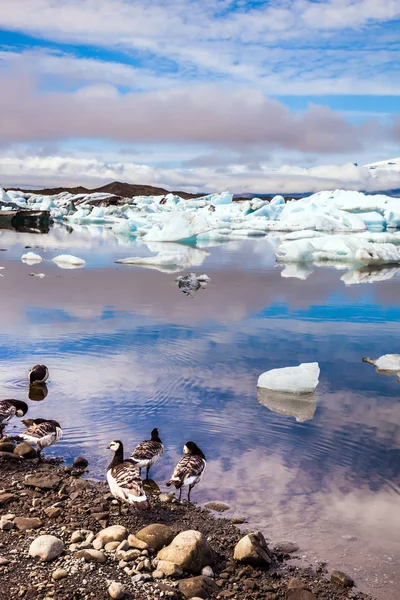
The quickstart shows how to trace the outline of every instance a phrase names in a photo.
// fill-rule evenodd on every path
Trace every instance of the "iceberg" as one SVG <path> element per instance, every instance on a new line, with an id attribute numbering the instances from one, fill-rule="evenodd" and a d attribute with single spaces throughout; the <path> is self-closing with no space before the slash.
<path id="1" fill-rule="evenodd" d="M 312 238 L 282 241 L 275 249 L 277 260 L 284 262 L 326 262 L 330 261 L 337 262 L 356 262 L 364 264 L 384 264 L 400 262 L 400 248 L 395 245 L 400 243 L 400 237 L 396 234 L 382 234 L 384 238 L 379 238 L 377 233 L 373 238 L 368 232 L 367 236 L 360 234 L 346 235 L 328 235 Z M 394 243 L 375 241 L 381 239 L 389 239 Z"/>
<path id="2" fill-rule="evenodd" d="M 320 370 L 317 362 L 311 363 L 303 363 L 298 366 L 275 369 L 262 373 L 258 378 L 257 387 L 266 388 L 273 391 L 288 392 L 294 394 L 308 394 L 313 392 L 318 385 Z"/>
<path id="3" fill-rule="evenodd" d="M 24 254 L 21 256 L 21 261 L 28 264 L 32 265 L 33 264 L 40 263 L 43 259 L 41 256 L 33 252 L 29 252 Z"/>
<path id="4" fill-rule="evenodd" d="M 279 414 L 286 416 L 294 417 L 296 421 L 301 423 L 313 419 L 317 406 L 317 402 L 315 393 L 311 393 L 300 395 L 270 390 L 265 388 L 257 387 L 257 399 L 260 404 L 266 407 L 273 412 Z"/>
<path id="5" fill-rule="evenodd" d="M 86 264 L 84 260 L 78 257 L 71 255 L 58 255 L 52 259 L 60 268 L 69 269 L 78 268 L 82 267 Z"/>

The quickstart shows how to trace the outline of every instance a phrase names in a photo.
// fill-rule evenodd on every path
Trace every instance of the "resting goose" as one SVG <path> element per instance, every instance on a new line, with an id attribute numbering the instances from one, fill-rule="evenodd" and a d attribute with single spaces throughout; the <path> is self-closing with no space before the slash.
<path id="1" fill-rule="evenodd" d="M 6 423 L 10 420 L 15 416 L 20 417 L 24 416 L 28 410 L 28 405 L 24 402 L 19 400 L 11 399 L 0 400 L 0 423 Z"/>
<path id="2" fill-rule="evenodd" d="M 142 468 L 146 468 L 146 480 L 149 480 L 149 472 L 151 467 L 160 457 L 163 453 L 164 447 L 159 436 L 158 428 L 154 428 L 151 433 L 151 439 L 140 442 L 133 451 L 131 455 L 131 460 L 136 464 L 139 469 L 139 473 L 140 477 Z"/>
<path id="3" fill-rule="evenodd" d="M 146 510 L 150 508 L 149 502 L 145 494 L 139 470 L 135 462 L 130 459 L 124 460 L 124 451 L 122 442 L 118 440 L 114 440 L 110 444 L 108 448 L 114 451 L 114 457 L 107 469 L 107 480 L 112 494 L 119 501 L 119 514 L 121 511 L 121 501 L 131 505 L 135 505 L 140 509 Z"/>
<path id="4" fill-rule="evenodd" d="M 26 426 L 26 430 L 21 435 L 22 438 L 37 449 L 39 460 L 40 462 L 42 460 L 41 451 L 45 448 L 57 442 L 61 437 L 63 433 L 60 424 L 56 421 L 39 418 L 37 419 L 30 419 L 22 420 L 22 423 Z"/>
<path id="5" fill-rule="evenodd" d="M 176 489 L 180 489 L 179 500 L 181 500 L 182 488 L 188 486 L 188 500 L 190 503 L 190 497 L 191 489 L 201 480 L 206 464 L 205 456 L 198 446 L 194 442 L 190 441 L 184 445 L 184 454 L 176 466 L 172 477 L 166 484 L 168 487 L 174 485 Z"/>
<path id="6" fill-rule="evenodd" d="M 35 365 L 30 371 L 28 375 L 29 380 L 30 384 L 38 383 L 42 383 L 46 382 L 49 376 L 49 372 L 47 367 L 44 365 Z"/>

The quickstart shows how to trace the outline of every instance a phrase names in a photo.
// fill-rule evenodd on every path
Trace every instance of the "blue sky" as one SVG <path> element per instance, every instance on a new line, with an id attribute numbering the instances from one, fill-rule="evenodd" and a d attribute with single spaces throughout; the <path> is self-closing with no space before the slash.
<path id="1" fill-rule="evenodd" d="M 268 169 L 296 165 L 304 168 L 357 162 L 363 164 L 400 155 L 400 3 L 396 0 L 386 0 L 381 7 L 373 0 L 273 0 L 269 2 L 161 0 L 149 4 L 143 0 L 0 0 L 0 79 L 4 92 L 0 101 L 0 184 L 80 183 L 96 185 L 112 179 L 163 185 L 171 189 L 220 189 L 230 184 L 231 191 L 275 188 L 280 182 Z M 296 190 L 297 180 L 290 184 Z"/>

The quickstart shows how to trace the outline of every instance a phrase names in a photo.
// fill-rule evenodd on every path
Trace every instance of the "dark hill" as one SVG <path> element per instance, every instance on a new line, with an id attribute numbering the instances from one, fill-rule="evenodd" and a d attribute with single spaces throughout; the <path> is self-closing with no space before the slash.
<path id="1" fill-rule="evenodd" d="M 144 196 L 157 195 L 164 195 L 169 193 L 167 189 L 146 185 L 138 185 L 115 181 L 113 182 L 94 189 L 90 189 L 80 186 L 67 188 L 62 187 L 41 189 L 35 189 L 7 188 L 25 192 L 46 195 L 56 195 L 62 192 L 68 192 L 72 194 L 107 193 L 126 198 L 142 195 Z M 191 194 L 186 192 L 176 191 L 171 192 L 185 199 L 199 197 L 206 194 Z"/>

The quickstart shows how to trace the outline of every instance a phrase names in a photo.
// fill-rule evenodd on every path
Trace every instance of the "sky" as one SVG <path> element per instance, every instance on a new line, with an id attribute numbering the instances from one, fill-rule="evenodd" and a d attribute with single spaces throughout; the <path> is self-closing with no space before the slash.
<path id="1" fill-rule="evenodd" d="M 354 163 L 361 165 L 400 156 L 400 0 L 270 0 L 201 0 L 61 0 L 0 0 L 0 185 L 83 185 L 94 187 L 116 179 L 191 191 L 272 192 L 315 191 L 332 187 L 369 189 L 370 171 L 362 168 L 356 173 L 349 167 Z M 389 174 L 390 186 L 400 183 Z"/>

